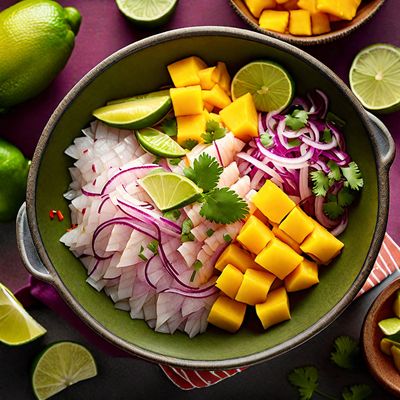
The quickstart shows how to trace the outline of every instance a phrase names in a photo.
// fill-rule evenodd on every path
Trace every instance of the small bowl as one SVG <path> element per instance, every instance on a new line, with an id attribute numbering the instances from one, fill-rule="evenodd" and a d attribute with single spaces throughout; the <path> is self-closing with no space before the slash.
<path id="1" fill-rule="evenodd" d="M 229 0 L 231 5 L 238 15 L 248 24 L 257 31 L 273 37 L 299 46 L 316 45 L 330 42 L 343 37 L 347 35 L 368 21 L 379 9 L 383 4 L 385 0 L 363 0 L 354 19 L 350 21 L 346 21 L 336 22 L 334 26 L 336 29 L 328 33 L 315 36 L 295 36 L 288 33 L 283 34 L 262 28 L 258 25 L 258 21 L 251 13 L 247 7 L 244 0 Z"/>
<path id="2" fill-rule="evenodd" d="M 397 397 L 400 397 L 400 372 L 397 371 L 392 359 L 380 350 L 380 340 L 384 337 L 377 324 L 382 320 L 394 316 L 394 312 L 392 311 L 392 307 L 395 297 L 396 292 L 400 289 L 400 278 L 393 282 L 380 293 L 369 310 L 363 325 L 362 332 L 362 341 L 364 356 L 370 371 L 377 381 L 390 392 Z"/>

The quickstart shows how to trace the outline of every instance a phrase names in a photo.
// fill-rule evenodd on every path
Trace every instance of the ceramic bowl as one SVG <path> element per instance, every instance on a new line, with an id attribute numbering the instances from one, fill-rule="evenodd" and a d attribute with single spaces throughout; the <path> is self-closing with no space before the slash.
<path id="1" fill-rule="evenodd" d="M 229 0 L 231 5 L 238 15 L 248 24 L 257 31 L 281 40 L 300 46 L 314 45 L 327 43 L 345 36 L 349 34 L 367 22 L 379 9 L 383 4 L 385 0 L 364 0 L 358 10 L 357 14 L 353 20 L 337 22 L 332 24 L 333 29 L 331 32 L 315 36 L 297 36 L 286 33 L 280 33 L 264 29 L 258 25 L 258 21 L 251 13 L 247 7 L 244 0 Z"/>
<path id="2" fill-rule="evenodd" d="M 400 397 L 400 373 L 395 367 L 392 359 L 380 350 L 380 341 L 384 336 L 378 326 L 379 321 L 395 316 L 392 309 L 396 293 L 400 288 L 400 279 L 397 279 L 384 289 L 378 296 L 369 310 L 363 325 L 362 332 L 362 343 L 364 356 L 370 371 L 377 381 L 396 397 Z"/>
<path id="3" fill-rule="evenodd" d="M 148 38 L 121 49 L 95 67 L 67 94 L 50 119 L 42 134 L 33 158 L 28 185 L 26 212 L 22 208 L 18 221 L 18 236 L 22 255 L 27 267 L 35 276 L 52 284 L 78 316 L 101 336 L 130 353 L 152 361 L 185 367 L 215 369 L 235 367 L 254 364 L 284 353 L 315 335 L 331 323 L 350 303 L 368 276 L 379 250 L 385 230 L 388 208 L 388 171 L 394 156 L 394 143 L 386 128 L 375 118 L 368 115 L 347 87 L 328 68 L 306 53 L 292 46 L 264 35 L 234 28 L 197 27 L 172 31 Z M 241 330 L 233 335 L 210 326 L 207 332 L 192 339 L 181 333 L 169 335 L 154 332 L 143 321 L 130 319 L 129 313 L 116 310 L 111 300 L 103 293 L 99 293 L 85 283 L 86 272 L 80 262 L 59 240 L 69 223 L 68 202 L 62 197 L 70 182 L 68 167 L 72 166 L 72 160 L 64 154 L 65 150 L 92 119 L 91 112 L 109 100 L 153 91 L 169 82 L 166 65 L 193 54 L 198 55 L 211 65 L 222 59 L 226 62 L 232 74 L 249 61 L 260 59 L 270 59 L 280 63 L 290 72 L 297 83 L 297 93 L 302 94 L 313 88 L 320 88 L 328 94 L 331 101 L 331 110 L 347 122 L 345 130 L 348 150 L 363 172 L 366 183 L 356 206 L 351 210 L 348 229 L 340 238 L 345 244 L 345 252 L 330 265 L 321 269 L 320 284 L 305 293 L 292 296 L 292 320 L 276 326 L 264 332 L 251 314 Z M 49 220 L 49 208 L 61 210 L 66 218 L 65 225 Z"/>

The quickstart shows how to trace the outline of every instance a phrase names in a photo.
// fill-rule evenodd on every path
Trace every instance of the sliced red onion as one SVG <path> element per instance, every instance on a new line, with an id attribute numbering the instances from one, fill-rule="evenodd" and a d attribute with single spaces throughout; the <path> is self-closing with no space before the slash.
<path id="1" fill-rule="evenodd" d="M 224 166 L 220 151 L 219 152 L 219 148 L 216 142 L 217 141 L 213 141 L 213 145 L 215 146 L 216 152 L 218 159 L 219 162 L 221 166 Z"/>
<path id="2" fill-rule="evenodd" d="M 241 152 L 236 155 L 236 157 L 244 160 L 247 161 L 253 165 L 257 168 L 275 179 L 280 182 L 283 182 L 281 176 L 272 169 L 260 161 L 251 156 L 246 153 Z"/>
<path id="3" fill-rule="evenodd" d="M 326 228 L 330 230 L 330 229 L 334 228 L 337 224 L 338 223 L 330 219 L 324 214 L 323 209 L 325 198 L 321 196 L 316 196 L 315 199 L 315 215 L 318 221 Z"/>
<path id="4" fill-rule="evenodd" d="M 348 210 L 346 209 L 339 224 L 333 229 L 330 232 L 332 235 L 337 236 L 341 234 L 346 228 L 348 224 Z"/>
<path id="5" fill-rule="evenodd" d="M 337 146 L 337 142 L 335 137 L 333 137 L 331 142 L 329 143 L 325 143 L 313 141 L 304 136 L 299 139 L 304 143 L 307 144 L 312 147 L 319 150 L 330 150 Z"/>

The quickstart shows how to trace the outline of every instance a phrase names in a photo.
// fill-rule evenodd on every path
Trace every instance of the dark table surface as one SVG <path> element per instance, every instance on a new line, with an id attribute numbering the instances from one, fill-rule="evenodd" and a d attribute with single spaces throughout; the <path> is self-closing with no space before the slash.
<path id="1" fill-rule="evenodd" d="M 286 374 L 296 366 L 313 364 L 319 368 L 321 389 L 339 398 L 343 386 L 356 383 L 369 383 L 374 389 L 374 399 L 390 399 L 377 385 L 364 367 L 352 373 L 341 370 L 329 363 L 329 354 L 333 340 L 337 335 L 346 334 L 358 338 L 364 317 L 373 299 L 395 276 L 353 303 L 343 315 L 327 329 L 305 344 L 280 357 L 252 368 L 211 388 L 189 392 L 183 392 L 173 386 L 163 374 L 158 366 L 139 360 L 127 358 L 111 358 L 92 346 L 62 319 L 44 307 L 38 307 L 31 310 L 34 317 L 48 329 L 48 333 L 41 339 L 31 344 L 16 348 L 0 346 L 0 400 L 16 400 L 33 398 L 30 388 L 30 366 L 35 355 L 47 344 L 60 340 L 75 340 L 86 344 L 92 351 L 99 365 L 99 376 L 91 381 L 83 382 L 55 397 L 61 399 L 162 399 L 200 398 L 259 399 L 296 399 L 296 392 L 287 384 Z M 159 30 L 146 31 L 135 28 L 118 12 L 113 0 L 61 0 L 61 4 L 75 6 L 80 10 L 83 20 L 74 51 L 68 64 L 46 91 L 33 100 L 15 108 L 5 116 L 0 116 L 0 135 L 20 147 L 28 157 L 32 156 L 36 143 L 47 120 L 61 99 L 78 80 L 101 60 L 123 46 L 158 32 L 187 26 L 214 25 L 248 28 L 231 9 L 227 0 L 180 0 L 176 12 L 168 25 Z M 304 49 L 330 67 L 346 82 L 351 61 L 360 49 L 369 44 L 382 42 L 400 45 L 400 7 L 397 0 L 386 0 L 382 9 L 372 20 L 350 36 L 335 43 Z M 20 261 L 15 241 L 14 223 L 0 224 L 0 280 L 14 290 L 25 284 L 29 278 Z M 389 233 L 399 242 L 400 208 L 396 206 L 400 198 L 400 188 L 397 183 L 400 173 L 400 162 L 397 157 L 391 171 L 391 205 L 388 226 Z M 396 147 L 400 148 L 400 135 L 397 130 L 400 120 L 400 112 L 382 117 L 396 141 Z M 0 11 L 16 1 L 4 0 L 0 3 Z"/>

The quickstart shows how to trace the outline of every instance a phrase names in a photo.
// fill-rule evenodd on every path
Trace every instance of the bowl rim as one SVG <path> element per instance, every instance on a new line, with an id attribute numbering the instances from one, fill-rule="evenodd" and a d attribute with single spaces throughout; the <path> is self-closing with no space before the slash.
<path id="1" fill-rule="evenodd" d="M 364 18 L 349 26 L 333 31 L 315 36 L 296 36 L 286 33 L 282 33 L 276 32 L 262 28 L 246 15 L 237 4 L 238 0 L 233 0 L 229 0 L 230 5 L 239 17 L 256 31 L 261 33 L 287 42 L 293 44 L 301 46 L 308 46 L 325 44 L 344 37 L 348 35 L 369 21 L 379 10 L 384 4 L 385 0 L 377 0 L 377 3 Z M 244 0 L 239 0 L 240 2 L 244 3 Z"/>
<path id="2" fill-rule="evenodd" d="M 79 317 L 86 324 L 104 339 L 131 354 L 152 362 L 186 368 L 214 370 L 235 368 L 257 364 L 285 353 L 309 340 L 328 326 L 346 309 L 361 288 L 370 273 L 384 237 L 388 215 L 389 197 L 388 173 L 392 159 L 384 161 L 379 155 L 379 140 L 373 133 L 375 129 L 365 110 L 350 90 L 333 71 L 309 54 L 287 43 L 252 31 L 229 27 L 204 26 L 177 29 L 148 37 L 118 50 L 99 63 L 79 80 L 58 105 L 43 130 L 34 153 L 28 179 L 26 203 L 28 224 L 35 247 L 41 260 L 51 275 L 52 283 L 66 303 Z M 376 172 L 378 184 L 378 212 L 372 242 L 362 266 L 352 286 L 338 303 L 326 314 L 314 324 L 289 340 L 263 351 L 239 357 L 210 360 L 195 360 L 164 355 L 140 347 L 117 336 L 106 328 L 86 311 L 62 282 L 46 251 L 38 228 L 36 216 L 36 185 L 42 157 L 55 127 L 74 99 L 100 74 L 124 58 L 149 47 L 178 39 L 203 36 L 221 36 L 253 41 L 284 51 L 315 68 L 328 79 L 349 99 L 356 110 L 369 136 L 376 163 Z"/>

